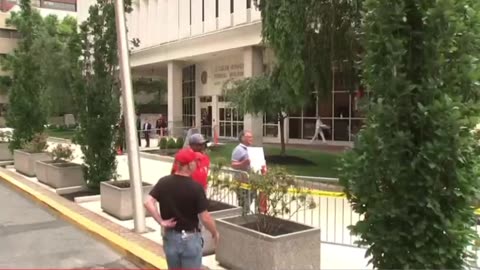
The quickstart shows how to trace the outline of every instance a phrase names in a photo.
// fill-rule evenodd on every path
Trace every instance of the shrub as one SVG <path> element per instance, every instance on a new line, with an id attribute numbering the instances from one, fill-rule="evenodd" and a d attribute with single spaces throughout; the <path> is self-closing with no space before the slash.
<path id="1" fill-rule="evenodd" d="M 43 133 L 38 133 L 34 135 L 32 140 L 24 144 L 22 148 L 26 151 L 30 153 L 40 153 L 47 149 L 47 141 L 48 135 L 47 135 Z"/>
<path id="2" fill-rule="evenodd" d="M 0 131 L 0 142 L 10 142 L 10 141 L 12 137 L 12 132 L 10 131 Z"/>
<path id="3" fill-rule="evenodd" d="M 158 145 L 160 149 L 167 149 L 167 145 L 168 141 L 166 137 L 162 137 L 159 141 Z"/>
<path id="4" fill-rule="evenodd" d="M 167 142 L 167 149 L 177 149 L 177 145 L 175 140 L 173 138 L 169 138 Z"/>
<path id="5" fill-rule="evenodd" d="M 55 162 L 64 161 L 69 161 L 73 159 L 73 150 L 71 146 L 70 145 L 66 145 L 58 144 L 56 146 L 50 153 L 53 158 Z"/>
<path id="6" fill-rule="evenodd" d="M 184 144 L 185 141 L 184 141 L 183 137 L 178 137 L 176 140 L 176 148 L 179 149 L 183 148 Z"/>

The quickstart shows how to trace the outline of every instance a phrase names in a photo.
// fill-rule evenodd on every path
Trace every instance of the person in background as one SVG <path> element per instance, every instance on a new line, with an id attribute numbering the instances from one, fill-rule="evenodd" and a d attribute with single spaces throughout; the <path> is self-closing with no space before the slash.
<path id="1" fill-rule="evenodd" d="M 239 134 L 239 139 L 240 143 L 235 148 L 232 153 L 231 163 L 231 167 L 234 169 L 245 172 L 245 173 L 241 174 L 237 174 L 236 179 L 243 182 L 248 182 L 248 177 L 246 173 L 251 171 L 250 163 L 250 159 L 248 153 L 248 147 L 253 144 L 253 136 L 251 132 L 247 131 L 241 131 Z M 250 210 L 250 206 L 256 197 L 256 192 L 248 189 L 239 188 L 237 191 L 237 198 L 240 206 L 243 207 L 243 214 L 248 214 Z"/>
<path id="2" fill-rule="evenodd" d="M 166 135 L 165 132 L 167 128 L 167 122 L 166 122 L 164 117 L 161 113 L 158 120 L 157 118 L 156 125 L 157 134 L 161 137 L 162 137 Z"/>
<path id="3" fill-rule="evenodd" d="M 138 113 L 135 115 L 137 116 L 136 119 L 136 125 L 137 133 L 138 145 L 140 148 L 141 144 L 141 127 L 142 129 L 141 120 L 141 115 L 142 114 Z"/>
<path id="4" fill-rule="evenodd" d="M 207 188 L 208 175 L 210 167 L 210 160 L 208 156 L 205 152 L 207 142 L 204 138 L 202 134 L 198 133 L 191 135 L 188 139 L 188 144 L 189 148 L 195 152 L 196 156 L 197 166 L 196 170 L 192 173 L 192 179 L 200 184 L 204 188 L 205 192 Z M 178 163 L 174 162 L 171 173 L 174 174 L 178 169 Z"/>
<path id="5" fill-rule="evenodd" d="M 152 126 L 149 122 L 145 122 L 143 127 L 143 131 L 146 142 L 146 146 L 147 148 L 150 147 L 150 131 L 151 133 Z"/>
<path id="6" fill-rule="evenodd" d="M 217 230 L 213 219 L 207 210 L 208 202 L 204 191 L 200 184 L 192 180 L 191 175 L 196 169 L 196 154 L 191 148 L 183 148 L 176 154 L 175 159 L 179 169 L 174 174 L 165 176 L 158 181 L 147 197 L 145 203 L 146 210 L 152 214 L 152 217 L 162 226 L 163 246 L 169 270 L 170 269 L 202 269 L 202 259 L 203 239 L 200 231 L 199 220 L 204 225 L 211 234 L 215 244 L 218 244 L 219 234 Z M 160 206 L 160 209 L 157 208 L 157 202 Z"/>

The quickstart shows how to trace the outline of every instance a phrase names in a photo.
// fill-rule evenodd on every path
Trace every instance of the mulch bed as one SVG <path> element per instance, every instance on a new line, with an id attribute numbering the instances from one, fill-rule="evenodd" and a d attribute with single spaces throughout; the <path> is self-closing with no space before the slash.
<path id="1" fill-rule="evenodd" d="M 92 196 L 96 195 L 100 195 L 100 191 L 99 190 L 97 191 L 92 190 L 88 190 L 86 191 L 80 191 L 72 193 L 60 195 L 61 196 L 73 202 L 76 196 L 77 197 Z"/>

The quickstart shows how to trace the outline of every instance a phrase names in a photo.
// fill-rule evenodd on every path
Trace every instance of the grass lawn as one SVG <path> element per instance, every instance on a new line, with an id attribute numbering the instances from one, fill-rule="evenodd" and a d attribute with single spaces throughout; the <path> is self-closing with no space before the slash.
<path id="1" fill-rule="evenodd" d="M 71 129 L 46 129 L 45 131 L 48 135 L 50 137 L 54 137 L 66 139 L 72 139 L 75 133 L 75 130 Z"/>
<path id="2" fill-rule="evenodd" d="M 330 177 L 337 177 L 336 164 L 342 154 L 338 154 L 328 153 L 315 150 L 296 149 L 293 147 L 287 147 L 286 151 L 287 155 L 306 160 L 308 164 L 293 164 L 287 160 L 283 160 L 277 156 L 280 154 L 280 146 L 268 146 L 264 148 L 268 166 L 276 166 L 274 165 L 284 166 L 291 174 L 305 176 Z M 213 148 L 208 152 L 212 163 L 217 163 L 217 159 L 222 159 L 229 164 L 232 152 L 236 144 L 232 143 L 227 143 L 227 144 Z"/>

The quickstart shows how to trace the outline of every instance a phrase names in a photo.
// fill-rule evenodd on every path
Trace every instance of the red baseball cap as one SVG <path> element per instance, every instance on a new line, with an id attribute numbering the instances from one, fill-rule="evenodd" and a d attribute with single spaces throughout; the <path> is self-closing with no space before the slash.
<path id="1" fill-rule="evenodd" d="M 175 161 L 182 165 L 186 165 L 196 160 L 197 158 L 197 156 L 195 152 L 190 148 L 184 148 L 180 150 L 179 150 L 175 156 Z"/>

